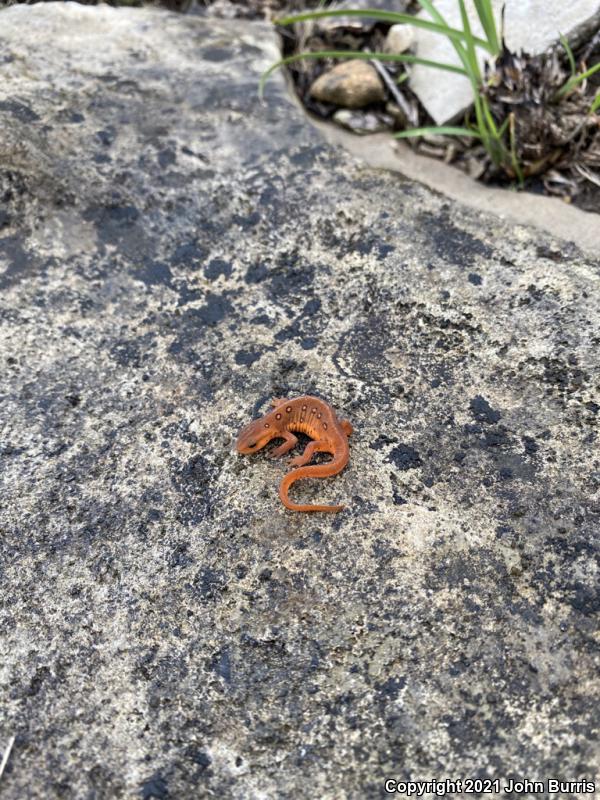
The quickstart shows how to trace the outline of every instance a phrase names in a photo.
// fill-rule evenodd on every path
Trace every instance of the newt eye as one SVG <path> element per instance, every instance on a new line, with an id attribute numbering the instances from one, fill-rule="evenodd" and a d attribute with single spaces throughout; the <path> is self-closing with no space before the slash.
<path id="1" fill-rule="evenodd" d="M 248 443 L 247 447 L 248 446 L 250 448 L 254 448 L 256 446 L 256 442 L 251 442 L 253 443 Z"/>

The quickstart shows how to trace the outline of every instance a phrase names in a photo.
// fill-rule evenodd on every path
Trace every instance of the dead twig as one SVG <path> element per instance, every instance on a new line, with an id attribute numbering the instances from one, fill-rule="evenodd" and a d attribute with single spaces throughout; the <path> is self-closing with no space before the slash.
<path id="1" fill-rule="evenodd" d="M 383 64 L 374 58 L 369 61 L 377 71 L 399 107 L 412 127 L 418 126 L 418 114 L 415 108 L 408 103 L 385 68 Z"/>
<path id="2" fill-rule="evenodd" d="M 600 187 L 600 176 L 599 176 L 580 164 L 575 164 L 574 167 L 585 179 L 599 187 Z"/>
<path id="3" fill-rule="evenodd" d="M 587 62 L 590 56 L 595 50 L 596 46 L 600 44 L 600 30 L 594 34 L 594 35 L 580 56 L 580 61 Z"/>

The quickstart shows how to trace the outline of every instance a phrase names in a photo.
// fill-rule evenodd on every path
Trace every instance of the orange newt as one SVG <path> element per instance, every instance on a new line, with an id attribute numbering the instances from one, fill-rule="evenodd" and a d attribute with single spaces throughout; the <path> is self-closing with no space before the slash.
<path id="1" fill-rule="evenodd" d="M 343 509 L 343 505 L 332 506 L 296 504 L 289 500 L 288 490 L 295 481 L 304 478 L 321 478 L 335 475 L 342 471 L 349 459 L 348 437 L 354 430 L 349 420 L 339 420 L 331 406 L 324 401 L 312 396 L 302 396 L 292 400 L 277 398 L 272 399 L 273 410 L 261 418 L 252 422 L 243 428 L 239 434 L 236 446 L 238 452 L 242 454 L 255 453 L 273 439 L 284 438 L 284 442 L 272 451 L 270 457 L 279 457 L 291 450 L 299 442 L 293 432 L 302 432 L 312 438 L 303 453 L 290 461 L 290 466 L 298 468 L 282 478 L 279 490 L 280 499 L 289 510 L 309 512 L 337 512 Z M 326 452 L 332 454 L 332 461 L 320 464 L 307 465 L 316 452 Z"/>

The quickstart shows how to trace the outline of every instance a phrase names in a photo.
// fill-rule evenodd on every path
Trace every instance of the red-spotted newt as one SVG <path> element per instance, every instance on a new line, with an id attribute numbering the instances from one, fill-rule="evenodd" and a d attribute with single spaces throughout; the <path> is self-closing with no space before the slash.
<path id="1" fill-rule="evenodd" d="M 301 432 L 312 438 L 302 454 L 292 459 L 289 463 L 295 470 L 285 475 L 280 484 L 279 493 L 282 502 L 288 509 L 305 512 L 337 512 L 343 509 L 343 505 L 328 506 L 298 504 L 289 500 L 288 493 L 290 486 L 296 481 L 303 478 L 321 478 L 335 475 L 343 470 L 349 459 L 348 438 L 354 430 L 349 420 L 339 420 L 330 405 L 323 400 L 310 396 L 302 396 L 292 400 L 277 398 L 272 400 L 273 411 L 244 427 L 239 434 L 236 447 L 240 454 L 251 454 L 257 452 L 273 439 L 283 438 L 284 442 L 270 453 L 270 457 L 279 457 L 291 450 L 299 442 L 293 432 Z M 317 452 L 331 453 L 334 458 L 326 463 L 307 465 Z"/>

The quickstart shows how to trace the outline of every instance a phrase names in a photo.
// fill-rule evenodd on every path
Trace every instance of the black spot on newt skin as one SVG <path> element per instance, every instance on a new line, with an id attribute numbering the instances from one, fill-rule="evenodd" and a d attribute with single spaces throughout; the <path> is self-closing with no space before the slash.
<path id="1" fill-rule="evenodd" d="M 490 424 L 496 424 L 501 418 L 501 413 L 493 409 L 485 399 L 482 396 L 478 395 L 470 401 L 470 409 L 473 416 L 478 422 Z"/>

